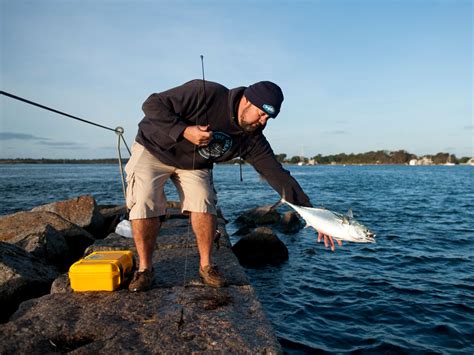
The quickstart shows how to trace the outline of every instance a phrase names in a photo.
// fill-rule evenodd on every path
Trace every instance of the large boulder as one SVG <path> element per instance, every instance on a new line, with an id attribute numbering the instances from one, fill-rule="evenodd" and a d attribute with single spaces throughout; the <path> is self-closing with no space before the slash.
<path id="1" fill-rule="evenodd" d="M 58 274 L 57 269 L 53 266 L 45 264 L 39 259 L 17 246 L 0 241 L 0 322 L 5 322 L 8 318 L 16 309 L 20 303 L 28 299 L 40 296 L 49 293 L 51 284 Z"/>
<path id="2" fill-rule="evenodd" d="M 95 233 L 100 233 L 103 227 L 104 219 L 100 212 L 95 200 L 92 196 L 87 195 L 85 196 L 81 196 L 68 200 L 56 202 L 36 207 L 32 209 L 33 212 L 38 211 L 47 211 L 55 213 L 59 215 L 70 222 L 79 226 L 94 234 Z"/>
<path id="3" fill-rule="evenodd" d="M 269 264 L 272 265 L 277 265 L 288 260 L 288 250 L 283 242 L 274 234 L 270 228 L 264 227 L 257 228 L 251 233 L 239 240 L 232 248 L 240 263 L 241 264 L 248 267 L 257 267 Z"/>
<path id="4" fill-rule="evenodd" d="M 274 224 L 279 222 L 281 217 L 278 211 L 274 207 L 274 205 L 268 205 L 259 207 L 246 211 L 239 216 L 234 222 L 241 227 L 259 225 L 263 225 Z"/>
<path id="5" fill-rule="evenodd" d="M 67 264 L 68 260 L 69 250 L 64 236 L 50 225 L 44 225 L 42 230 L 34 232 L 30 234 L 21 234 L 11 238 L 8 242 L 16 245 L 29 252 L 40 259 L 44 260 L 48 263 L 60 266 Z"/>
<path id="6" fill-rule="evenodd" d="M 50 237 L 41 239 L 41 235 L 44 235 L 46 231 L 51 236 L 53 229 L 64 237 L 69 253 L 67 257 L 68 261 L 74 261 L 81 257 L 86 247 L 93 243 L 95 239 L 90 233 L 66 220 L 54 213 L 45 211 L 37 212 L 22 212 L 0 217 L 0 241 L 5 241 L 11 243 L 20 243 L 20 245 L 28 245 L 35 244 L 27 239 L 42 240 L 39 244 L 48 245 L 51 239 L 58 241 L 59 237 Z M 56 248 L 45 246 L 45 250 L 51 250 Z M 45 227 L 49 225 L 49 228 Z"/>
<path id="7" fill-rule="evenodd" d="M 288 234 L 292 234 L 296 233 L 301 230 L 304 226 L 304 222 L 299 218 L 298 214 L 294 211 L 288 211 L 283 214 L 283 215 L 278 225 L 279 230 L 283 233 Z"/>

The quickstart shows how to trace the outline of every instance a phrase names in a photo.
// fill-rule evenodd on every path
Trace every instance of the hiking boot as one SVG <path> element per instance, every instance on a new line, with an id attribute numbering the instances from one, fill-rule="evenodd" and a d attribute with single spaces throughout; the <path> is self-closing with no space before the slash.
<path id="1" fill-rule="evenodd" d="M 128 287 L 129 291 L 133 292 L 146 291 L 150 289 L 153 282 L 154 274 L 153 270 L 147 269 L 143 270 L 145 271 L 136 271 L 133 276 L 133 278 Z"/>
<path id="2" fill-rule="evenodd" d="M 222 287 L 226 285 L 226 281 L 223 276 L 222 276 L 218 270 L 218 267 L 214 265 L 208 265 L 204 267 L 200 267 L 199 272 L 199 274 L 203 282 L 203 283 L 216 288 Z"/>

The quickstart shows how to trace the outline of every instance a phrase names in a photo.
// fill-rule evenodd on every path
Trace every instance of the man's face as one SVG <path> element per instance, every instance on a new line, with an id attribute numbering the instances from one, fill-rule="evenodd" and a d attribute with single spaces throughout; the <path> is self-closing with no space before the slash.
<path id="1" fill-rule="evenodd" d="M 240 114 L 238 118 L 239 125 L 245 132 L 250 133 L 260 128 L 263 130 L 264 129 L 269 118 L 269 115 L 257 107 L 250 103 L 247 99 L 245 104 L 244 104 Z"/>

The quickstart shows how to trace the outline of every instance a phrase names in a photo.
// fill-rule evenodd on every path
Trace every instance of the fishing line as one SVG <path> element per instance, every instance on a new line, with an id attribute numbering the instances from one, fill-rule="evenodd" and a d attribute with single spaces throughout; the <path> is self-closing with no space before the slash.
<path id="1" fill-rule="evenodd" d="M 119 168 L 121 177 L 122 188 L 124 196 L 125 202 L 126 200 L 125 178 L 123 170 L 123 166 L 120 148 L 120 142 L 123 142 L 130 156 L 131 152 L 127 144 L 123 135 L 125 130 L 119 126 L 114 129 L 82 118 L 75 116 L 38 103 L 4 91 L 0 91 L 0 94 L 14 99 L 58 114 L 64 116 L 98 127 L 115 132 L 118 136 L 118 140 L 117 145 Z"/>

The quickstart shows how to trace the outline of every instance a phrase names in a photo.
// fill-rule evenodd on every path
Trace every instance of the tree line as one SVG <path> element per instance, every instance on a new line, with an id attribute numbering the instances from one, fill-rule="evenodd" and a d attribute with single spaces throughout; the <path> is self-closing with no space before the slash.
<path id="1" fill-rule="evenodd" d="M 463 157 L 458 159 L 454 154 L 440 152 L 434 155 L 426 155 L 419 157 L 416 155 L 403 150 L 394 151 L 380 150 L 378 151 L 371 151 L 363 153 L 353 154 L 354 153 L 349 154 L 343 153 L 331 155 L 324 155 L 319 154 L 312 157 L 294 156 L 289 159 L 285 153 L 275 155 L 280 163 L 299 164 L 297 163 L 331 164 L 407 164 L 414 159 L 418 160 L 423 158 L 430 159 L 434 164 L 438 164 L 455 163 L 453 164 L 466 163 L 471 157 Z"/>
<path id="2" fill-rule="evenodd" d="M 379 150 L 355 154 L 353 153 L 349 154 L 343 153 L 332 155 L 323 155 L 319 154 L 312 157 L 294 156 L 290 158 L 284 153 L 276 154 L 276 157 L 279 162 L 286 164 L 296 164 L 300 163 L 309 164 L 381 164 L 408 164 L 411 160 L 425 158 L 431 160 L 433 164 L 442 164 L 451 163 L 458 164 L 466 163 L 471 157 L 463 157 L 458 159 L 454 154 L 440 152 L 434 155 L 427 155 L 419 157 L 404 150 L 393 151 Z M 28 159 L 21 159 L 0 159 L 0 164 L 117 164 L 117 158 L 99 159 Z M 241 164 L 240 159 L 234 159 L 226 163 L 229 164 Z M 123 159 L 123 163 L 127 163 L 128 159 Z"/>

